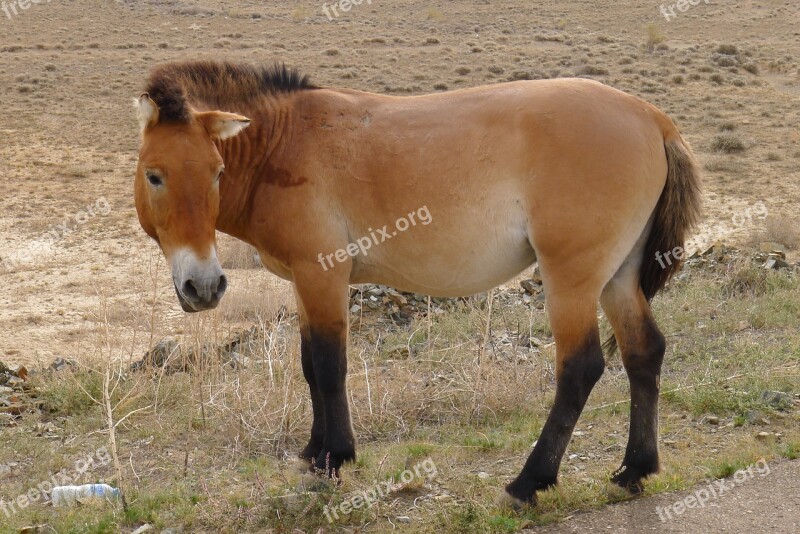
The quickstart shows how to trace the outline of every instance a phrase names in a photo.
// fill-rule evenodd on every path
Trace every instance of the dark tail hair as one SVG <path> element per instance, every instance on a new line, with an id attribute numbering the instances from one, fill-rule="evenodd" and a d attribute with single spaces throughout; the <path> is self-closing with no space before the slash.
<path id="1" fill-rule="evenodd" d="M 691 150 L 676 133 L 665 140 L 665 148 L 668 165 L 667 179 L 654 213 L 652 227 L 646 242 L 639 275 L 640 285 L 648 302 L 658 293 L 681 267 L 682 258 L 662 259 L 666 253 L 684 245 L 688 234 L 699 220 L 701 209 L 701 196 L 699 174 Z M 603 344 L 610 356 L 616 349 L 616 340 L 613 335 Z"/>

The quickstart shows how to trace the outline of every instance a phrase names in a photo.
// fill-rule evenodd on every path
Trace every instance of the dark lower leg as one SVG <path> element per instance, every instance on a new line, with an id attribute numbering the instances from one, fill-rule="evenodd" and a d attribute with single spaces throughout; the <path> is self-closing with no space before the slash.
<path id="1" fill-rule="evenodd" d="M 558 369 L 556 398 L 538 441 L 519 476 L 506 487 L 506 491 L 512 496 L 524 502 L 535 503 L 537 491 L 556 484 L 560 463 L 578 419 L 593 387 L 602 374 L 605 363 L 596 329 L 583 347 L 565 359 Z"/>
<path id="2" fill-rule="evenodd" d="M 301 355 L 303 374 L 309 386 L 312 405 L 313 420 L 312 423 L 310 440 L 299 456 L 313 462 L 319 455 L 322 451 L 325 427 L 324 412 L 324 405 L 314 376 L 312 356 L 312 347 L 309 332 L 301 333 Z"/>
<path id="3" fill-rule="evenodd" d="M 642 479 L 658 471 L 659 466 L 658 443 L 658 402 L 660 382 L 660 372 L 665 350 L 665 339 L 653 322 L 648 321 L 645 327 L 644 344 L 637 350 L 623 350 L 622 359 L 628 374 L 631 390 L 630 431 L 625 456 L 621 467 L 612 477 L 612 481 L 635 494 L 643 490 Z"/>
<path id="4" fill-rule="evenodd" d="M 346 359 L 346 334 L 342 332 L 331 332 L 319 331 L 312 328 L 310 333 L 312 350 L 313 372 L 324 409 L 323 414 L 324 426 L 322 448 L 316 458 L 315 467 L 326 471 L 328 475 L 337 473 L 338 469 L 344 462 L 355 460 L 355 440 L 353 434 L 346 389 L 347 364 Z"/>

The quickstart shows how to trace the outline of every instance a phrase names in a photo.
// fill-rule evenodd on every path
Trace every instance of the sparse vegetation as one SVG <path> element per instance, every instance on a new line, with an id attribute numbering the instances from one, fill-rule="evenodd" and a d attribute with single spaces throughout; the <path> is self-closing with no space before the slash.
<path id="1" fill-rule="evenodd" d="M 645 27 L 646 35 L 645 48 L 650 52 L 655 51 L 657 46 L 665 42 L 666 41 L 666 37 L 660 28 L 656 24 L 650 23 Z"/>
<path id="2" fill-rule="evenodd" d="M 578 75 L 595 76 L 608 75 L 609 73 L 608 69 L 601 67 L 587 65 L 578 69 L 577 73 Z"/>
<path id="3" fill-rule="evenodd" d="M 311 16 L 311 10 L 306 6 L 300 6 L 295 8 L 292 12 L 291 17 L 294 22 L 301 22 L 307 19 Z"/>
<path id="4" fill-rule="evenodd" d="M 434 21 L 441 21 L 445 18 L 443 14 L 438 8 L 429 7 L 426 11 L 426 19 Z"/>
<path id="5" fill-rule="evenodd" d="M 712 149 L 716 152 L 724 153 L 728 154 L 745 152 L 746 148 L 746 145 L 742 138 L 738 135 L 730 133 L 723 133 L 713 138 L 712 145 Z"/>

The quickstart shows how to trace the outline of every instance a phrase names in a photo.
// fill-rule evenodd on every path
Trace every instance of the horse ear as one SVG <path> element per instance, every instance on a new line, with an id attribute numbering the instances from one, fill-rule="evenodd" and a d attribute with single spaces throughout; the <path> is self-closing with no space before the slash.
<path id="1" fill-rule="evenodd" d="M 198 113 L 197 117 L 205 126 L 207 130 L 213 138 L 223 140 L 228 139 L 237 135 L 251 123 L 250 119 L 241 115 L 218 111 Z"/>
<path id="2" fill-rule="evenodd" d="M 134 105 L 137 111 L 137 115 L 140 125 L 141 131 L 156 125 L 158 123 L 159 115 L 159 109 L 157 105 L 150 97 L 148 93 L 143 93 L 140 97 L 134 100 Z"/>

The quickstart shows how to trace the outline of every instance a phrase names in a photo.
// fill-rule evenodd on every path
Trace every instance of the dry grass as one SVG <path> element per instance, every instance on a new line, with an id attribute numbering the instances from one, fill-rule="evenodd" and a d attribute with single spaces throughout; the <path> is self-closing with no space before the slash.
<path id="1" fill-rule="evenodd" d="M 98 533 L 115 524 L 131 529 L 145 521 L 162 528 L 179 525 L 192 531 L 221 532 L 271 528 L 312 531 L 327 524 L 322 506 L 337 503 L 429 457 L 439 470 L 433 479 L 417 481 L 376 505 L 340 518 L 337 523 L 380 533 L 398 516 L 412 516 L 412 530 L 430 532 L 513 531 L 525 524 L 546 522 L 611 501 L 603 482 L 622 457 L 627 425 L 627 380 L 616 357 L 593 393 L 563 464 L 561 487 L 542 496 L 540 507 L 520 515 L 488 505 L 522 464 L 540 430 L 554 393 L 553 346 L 544 311 L 523 303 L 509 304 L 507 291 L 452 305 L 445 314 L 418 317 L 406 326 L 393 325 L 378 316 L 353 317 L 348 380 L 354 425 L 360 444 L 359 462 L 346 468 L 343 487 L 318 486 L 311 493 L 296 493 L 305 480 L 293 456 L 305 443 L 310 422 L 310 404 L 300 365 L 297 325 L 293 315 L 261 316 L 259 337 L 242 368 L 212 359 L 187 361 L 189 371 L 172 374 L 157 370 L 126 375 L 109 397 L 117 418 L 134 412 L 116 431 L 124 486 L 130 504 L 127 512 L 105 507 L 83 512 L 34 506 L 11 518 L 12 526 L 45 521 L 60 531 L 88 519 Z M 647 492 L 676 490 L 723 471 L 724 467 L 791 452 L 800 446 L 800 411 L 781 412 L 763 403 L 762 391 L 794 391 L 799 369 L 784 356 L 800 350 L 800 338 L 793 326 L 800 315 L 800 282 L 795 275 L 770 273 L 742 261 L 730 267 L 719 281 L 714 273 L 693 272 L 656 301 L 656 314 L 671 340 L 663 379 L 662 434 L 666 471 L 647 482 Z M 20 426 L 6 431 L 6 447 L 39 460 L 16 471 L 3 492 L 19 493 L 69 459 L 105 444 L 106 411 L 90 398 L 102 395 L 104 361 L 123 368 L 137 355 L 106 348 L 77 371 L 38 375 L 34 382 L 47 411 L 26 417 Z M 221 344 L 241 324 L 227 311 L 188 318 L 181 339 L 190 348 Z M 72 444 L 66 448 L 51 448 L 47 438 L 30 438 L 41 421 L 57 421 L 57 433 Z M 760 415 L 772 420 L 766 428 L 785 437 L 768 443 L 754 439 Z M 119 484 L 119 477 L 108 465 L 86 476 Z M 746 341 L 748 330 L 771 340 L 756 350 Z M 401 343 L 412 349 L 402 358 L 383 349 Z M 711 413 L 723 422 L 713 428 L 703 421 Z M 714 314 L 724 305 L 724 318 Z M 708 448 L 718 451 L 709 460 Z"/>
<path id="2" fill-rule="evenodd" d="M 780 214 L 767 216 L 765 231 L 765 241 L 770 241 L 779 243 L 791 249 L 796 250 L 800 249 L 800 221 L 798 218 Z"/>
<path id="3" fill-rule="evenodd" d="M 666 41 L 666 37 L 660 27 L 653 23 L 649 23 L 645 29 L 646 33 L 645 48 L 651 53 L 655 51 L 657 47 Z"/>
<path id="4" fill-rule="evenodd" d="M 724 133 L 716 136 L 712 141 L 712 149 L 716 152 L 728 154 L 740 153 L 745 151 L 747 147 L 745 142 L 739 135 L 731 133 Z"/>

